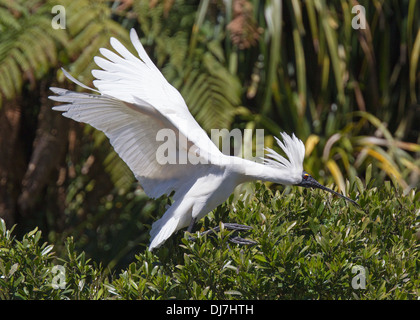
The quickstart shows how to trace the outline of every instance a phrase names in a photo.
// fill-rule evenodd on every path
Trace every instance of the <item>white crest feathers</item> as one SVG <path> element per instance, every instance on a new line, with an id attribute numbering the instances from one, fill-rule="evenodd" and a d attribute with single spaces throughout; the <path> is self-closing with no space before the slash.
<path id="1" fill-rule="evenodd" d="M 270 148 L 264 148 L 268 153 L 265 155 L 269 158 L 264 158 L 264 163 L 269 166 L 285 168 L 293 172 L 302 173 L 303 171 L 303 162 L 305 154 L 305 147 L 302 141 L 293 134 L 291 138 L 288 134 L 284 133 L 280 133 L 283 140 L 283 142 L 276 137 L 275 138 L 279 147 L 283 150 L 286 155 L 288 159 L 282 156 Z"/>

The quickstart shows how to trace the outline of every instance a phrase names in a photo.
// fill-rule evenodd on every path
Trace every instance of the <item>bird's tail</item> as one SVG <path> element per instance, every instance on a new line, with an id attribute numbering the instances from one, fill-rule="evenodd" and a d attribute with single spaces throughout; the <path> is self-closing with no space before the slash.
<path id="1" fill-rule="evenodd" d="M 168 216 L 166 219 L 165 214 L 162 218 L 152 224 L 152 228 L 150 232 L 151 237 L 151 241 L 149 247 L 149 251 L 151 251 L 155 248 L 159 247 L 176 231 L 179 223 L 179 218 L 175 216 Z"/>

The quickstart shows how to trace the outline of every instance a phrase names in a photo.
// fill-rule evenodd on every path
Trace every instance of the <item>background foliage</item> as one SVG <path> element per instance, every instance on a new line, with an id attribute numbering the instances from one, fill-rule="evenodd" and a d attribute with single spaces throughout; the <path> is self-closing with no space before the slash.
<path id="1" fill-rule="evenodd" d="M 350 187 L 352 195 L 359 193 L 361 208 L 343 206 L 343 200 L 323 198 L 318 191 L 311 197 L 304 191 L 273 192 L 258 183 L 252 200 L 232 202 L 232 198 L 204 219 L 203 227 L 215 226 L 221 217 L 226 217 L 255 227 L 247 236 L 257 241 L 257 245 L 248 247 L 233 244 L 228 241 L 231 232 L 223 229 L 214 236 L 199 236 L 193 242 L 181 231 L 163 247 L 154 253 L 147 251 L 138 254 L 126 269 L 119 271 L 106 269 L 87 258 L 84 252 L 80 254 L 76 251 L 73 237 L 67 238 L 64 258 L 57 258 L 54 246 L 41 241 L 41 232 L 36 229 L 24 235 L 23 240 L 17 240 L 1 220 L 0 229 L 0 270 L 3 275 L 0 279 L 0 298 L 5 299 L 245 299 L 418 299 L 420 292 L 419 263 L 420 259 L 419 250 L 420 233 L 419 194 L 412 191 L 406 197 L 388 183 L 380 188 L 365 188 L 362 182 Z M 361 284 L 361 280 L 353 279 L 361 273 L 355 270 L 356 265 L 366 269 L 366 280 L 364 289 L 353 288 L 352 283 Z M 51 268 L 58 265 L 63 266 L 64 281 L 60 282 L 53 279 L 58 273 Z M 53 287 L 62 284 L 62 288 Z"/>
<path id="2" fill-rule="evenodd" d="M 197 121 L 208 131 L 213 128 L 265 129 L 265 145 L 270 147 L 279 131 L 294 132 L 306 143 L 305 169 L 322 183 L 334 183 L 341 192 L 350 193 L 349 186 L 360 186 L 367 172 L 375 178 L 368 187 L 373 197 L 384 197 L 383 184 L 390 180 L 398 198 L 417 199 L 411 193 L 419 187 L 420 164 L 419 116 L 420 82 L 420 3 L 415 0 L 331 1 L 257 0 L 134 0 L 115 1 L 61 0 L 66 14 L 66 29 L 52 29 L 52 11 L 57 1 L 41 0 L 0 0 L 0 215 L 20 239 L 33 239 L 26 233 L 35 228 L 42 230 L 34 248 L 44 240 L 54 244 L 55 256 L 75 262 L 79 257 L 66 258 L 70 249 L 63 244 L 68 236 L 73 236 L 73 246 L 87 258 L 103 263 L 88 276 L 103 281 L 103 274 L 113 273 L 117 280 L 111 285 L 116 291 L 126 286 L 115 272 L 137 259 L 127 272 L 126 280 L 140 280 L 144 261 L 155 262 L 156 257 L 141 253 L 148 242 L 149 225 L 163 212 L 168 199 L 151 200 L 147 198 L 127 167 L 115 153 L 102 133 L 64 118 L 50 109 L 54 105 L 48 98 L 50 85 L 79 90 L 63 78 L 61 66 L 87 85 L 92 81 L 91 70 L 96 67 L 92 59 L 101 47 L 109 47 L 109 37 L 116 37 L 130 48 L 128 29 L 135 27 L 151 57 L 171 83 L 180 90 Z M 352 29 L 352 6 L 362 4 L 366 8 L 367 29 Z M 168 297 L 173 293 L 186 298 L 177 284 L 173 290 L 147 292 L 146 297 Z M 387 233 L 396 243 L 405 239 L 402 231 L 414 229 L 409 224 Z M 398 296 L 392 285 L 384 285 L 388 297 L 413 298 L 414 288 Z M 261 270 L 273 270 L 264 254 L 251 251 L 251 257 L 260 256 Z M 340 227 L 327 224 L 322 235 L 353 225 L 348 218 Z M 223 293 L 197 285 L 206 297 L 227 297 Z M 370 217 L 388 209 L 369 209 L 365 211 Z M 242 189 L 252 199 L 254 186 Z M 250 297 L 249 288 L 241 291 L 242 297 Z M 378 259 L 385 257 L 386 251 L 378 249 Z M 101 297 L 95 295 L 78 295 L 68 294 L 72 297 Z M 322 246 L 313 245 L 312 251 L 322 252 Z M 415 202 L 412 214 L 418 216 L 418 206 Z M 158 269 L 157 274 L 167 275 L 169 270 Z M 286 193 L 299 195 L 295 189 L 286 189 Z M 310 214 L 300 227 L 308 227 Z M 60 292 L 49 290 L 53 297 L 60 297 Z M 295 245 L 301 249 L 308 237 Z M 302 292 L 294 291 L 295 297 L 304 297 Z M 310 296 L 315 298 L 318 291 L 314 289 Z M 233 279 L 228 267 L 225 274 Z M 362 219 L 356 211 L 354 220 Z M 359 231 L 361 221 L 354 221 Z M 280 297 L 294 297 L 283 292 Z M 274 189 L 285 190 L 280 186 L 270 186 Z M 39 259 L 50 259 L 47 253 Z M 327 277 L 327 269 L 319 274 Z M 188 262 L 180 259 L 181 266 Z"/>

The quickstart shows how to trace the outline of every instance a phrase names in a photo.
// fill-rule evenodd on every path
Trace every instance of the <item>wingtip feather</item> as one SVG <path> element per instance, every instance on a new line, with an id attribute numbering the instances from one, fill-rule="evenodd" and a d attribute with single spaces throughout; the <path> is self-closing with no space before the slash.
<path id="1" fill-rule="evenodd" d="M 179 219 L 173 216 L 166 220 L 164 215 L 160 220 L 156 221 L 152 226 L 152 230 L 150 231 L 151 237 L 151 241 L 149 247 L 149 251 L 159 247 L 175 232 L 178 225 Z"/>

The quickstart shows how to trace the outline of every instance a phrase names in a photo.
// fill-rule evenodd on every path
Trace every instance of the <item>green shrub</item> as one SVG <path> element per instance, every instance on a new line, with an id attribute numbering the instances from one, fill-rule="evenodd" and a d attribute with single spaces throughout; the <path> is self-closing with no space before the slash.
<path id="1" fill-rule="evenodd" d="M 0 223 L 0 298 L 5 299 L 249 299 L 418 299 L 420 291 L 419 260 L 420 194 L 413 191 L 405 196 L 386 182 L 381 188 L 366 188 L 360 183 L 349 187 L 351 198 L 358 198 L 361 208 L 354 207 L 337 198 L 318 190 L 302 190 L 298 188 L 287 188 L 282 192 L 269 190 L 263 185 L 257 184 L 255 196 L 248 200 L 233 201 L 233 197 L 202 220 L 201 230 L 216 226 L 221 220 L 251 225 L 254 229 L 243 235 L 258 242 L 253 246 L 239 246 L 228 241 L 233 232 L 224 229 L 212 236 L 195 235 L 196 241 L 190 240 L 188 234 L 180 232 L 167 241 L 163 247 L 153 252 L 140 252 L 129 266 L 123 271 L 106 270 L 75 251 L 72 238 L 68 238 L 66 244 L 66 257 L 58 259 L 54 254 L 52 245 L 41 244 L 41 233 L 37 229 L 25 235 L 21 241 L 16 241 L 4 224 Z M 64 282 L 57 281 L 60 272 L 53 272 L 53 266 L 63 266 Z"/>
<path id="2" fill-rule="evenodd" d="M 103 272 L 97 264 L 90 265 L 84 254 L 76 255 L 74 250 L 73 239 L 69 237 L 66 244 L 67 254 L 67 259 L 57 259 L 53 253 L 54 246 L 46 243 L 41 244 L 41 232 L 36 229 L 24 235 L 21 241 L 16 240 L 11 234 L 13 229 L 7 231 L 4 221 L 0 218 L 0 299 L 94 299 L 101 298 L 104 284 Z"/>

